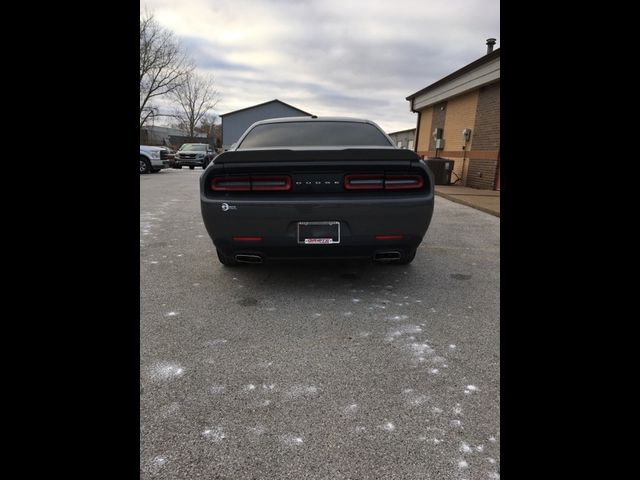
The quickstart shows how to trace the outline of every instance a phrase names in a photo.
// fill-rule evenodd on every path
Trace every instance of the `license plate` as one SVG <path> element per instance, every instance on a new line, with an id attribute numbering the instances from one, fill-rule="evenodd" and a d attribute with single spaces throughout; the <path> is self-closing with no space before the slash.
<path id="1" fill-rule="evenodd" d="M 340 222 L 336 221 L 324 221 L 322 222 L 298 222 L 298 243 L 310 245 L 313 244 L 336 244 L 340 243 Z"/>

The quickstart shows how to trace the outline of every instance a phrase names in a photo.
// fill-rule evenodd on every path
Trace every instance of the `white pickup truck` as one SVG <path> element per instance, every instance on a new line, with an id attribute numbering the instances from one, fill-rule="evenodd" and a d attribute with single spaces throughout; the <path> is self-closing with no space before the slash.
<path id="1" fill-rule="evenodd" d="M 163 147 L 140 145 L 140 160 L 139 173 L 144 174 L 152 172 L 154 173 L 169 167 L 169 160 L 161 157 L 164 156 L 160 153 L 165 150 Z"/>

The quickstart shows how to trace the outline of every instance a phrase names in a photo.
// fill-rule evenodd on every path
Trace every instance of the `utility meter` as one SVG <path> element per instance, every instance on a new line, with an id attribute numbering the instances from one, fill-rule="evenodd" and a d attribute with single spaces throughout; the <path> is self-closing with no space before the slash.
<path id="1" fill-rule="evenodd" d="M 470 141 L 471 137 L 471 129 L 467 128 L 466 128 L 462 131 L 463 141 L 466 143 Z"/>

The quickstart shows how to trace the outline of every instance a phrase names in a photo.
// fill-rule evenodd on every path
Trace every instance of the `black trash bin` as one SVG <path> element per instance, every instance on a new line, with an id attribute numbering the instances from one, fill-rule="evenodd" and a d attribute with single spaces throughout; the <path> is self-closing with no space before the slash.
<path id="1" fill-rule="evenodd" d="M 453 170 L 454 162 L 453 160 L 443 158 L 435 157 L 430 157 L 424 161 L 431 170 L 434 175 L 434 180 L 436 185 L 451 185 L 451 174 Z"/>

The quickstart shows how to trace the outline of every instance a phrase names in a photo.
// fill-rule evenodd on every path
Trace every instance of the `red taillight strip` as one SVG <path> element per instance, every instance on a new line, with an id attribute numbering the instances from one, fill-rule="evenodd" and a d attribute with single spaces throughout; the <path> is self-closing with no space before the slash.
<path id="1" fill-rule="evenodd" d="M 251 188 L 251 180 L 249 176 L 245 177 L 214 177 L 211 181 L 211 189 L 215 191 L 249 191 Z"/>
<path id="2" fill-rule="evenodd" d="M 243 242 L 257 242 L 262 241 L 262 237 L 256 236 L 236 236 L 232 238 L 234 241 Z"/>
<path id="3" fill-rule="evenodd" d="M 403 235 L 376 235 L 375 238 L 377 240 L 401 240 L 403 237 Z"/>
<path id="4" fill-rule="evenodd" d="M 213 191 L 287 191 L 291 189 L 292 184 L 290 176 L 240 176 L 236 177 L 232 176 L 226 177 L 214 177 L 211 181 L 210 186 Z"/>
<path id="5" fill-rule="evenodd" d="M 344 188 L 348 190 L 371 189 L 384 189 L 384 176 L 380 174 L 371 174 L 369 175 L 346 175 L 344 178 Z"/>
<path id="6" fill-rule="evenodd" d="M 408 189 L 421 189 L 424 185 L 424 178 L 420 175 L 393 175 L 371 174 L 363 174 L 361 175 L 345 175 L 344 180 L 344 188 L 347 190 L 374 190 L 385 189 L 389 190 Z"/>
<path id="7" fill-rule="evenodd" d="M 251 177 L 251 189 L 255 191 L 286 191 L 291 189 L 292 182 L 290 176 L 258 176 L 254 177 Z"/>
<path id="8" fill-rule="evenodd" d="M 385 189 L 419 189 L 423 187 L 424 183 L 423 177 L 420 175 L 387 175 L 385 178 Z"/>

